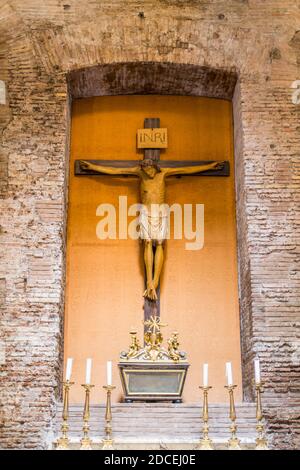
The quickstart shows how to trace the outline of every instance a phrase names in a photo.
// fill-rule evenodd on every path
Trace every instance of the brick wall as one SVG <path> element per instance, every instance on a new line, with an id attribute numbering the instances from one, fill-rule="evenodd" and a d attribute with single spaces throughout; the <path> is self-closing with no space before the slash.
<path id="1" fill-rule="evenodd" d="M 300 445 L 299 273 L 299 105 L 293 105 L 291 83 L 300 77 L 299 5 L 293 0 L 278 0 L 180 1 L 81 1 L 3 0 L 0 4 L 0 79 L 7 83 L 8 103 L 0 106 L 0 132 L 3 140 L 0 155 L 1 260 L 0 267 L 0 319 L 1 447 L 6 448 L 45 448 L 51 440 L 52 424 L 59 387 L 62 344 L 64 276 L 64 256 L 68 161 L 68 126 L 67 73 L 92 66 L 119 63 L 169 63 L 186 64 L 193 69 L 180 75 L 180 88 L 187 94 L 207 93 L 215 97 L 220 87 L 233 95 L 235 79 L 239 77 L 233 98 L 234 103 L 240 286 L 245 398 L 251 399 L 252 358 L 258 353 L 262 361 L 269 431 L 276 448 L 294 448 Z M 130 69 L 114 67 L 106 82 L 116 90 L 121 83 L 136 83 L 141 76 L 137 66 Z M 151 92 L 151 86 L 162 78 L 165 93 L 176 89 L 176 77 L 162 64 L 153 79 L 143 82 L 141 92 Z M 103 82 L 97 83 L 97 74 L 91 91 L 85 71 L 76 90 L 107 94 Z M 72 85 L 73 73 L 70 77 L 70 91 L 75 94 L 76 87 Z"/>

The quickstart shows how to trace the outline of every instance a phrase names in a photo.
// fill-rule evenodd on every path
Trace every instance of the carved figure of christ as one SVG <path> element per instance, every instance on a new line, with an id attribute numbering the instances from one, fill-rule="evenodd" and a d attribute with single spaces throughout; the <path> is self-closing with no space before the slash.
<path id="1" fill-rule="evenodd" d="M 117 176 L 126 175 L 138 176 L 140 183 L 140 194 L 141 202 L 146 211 L 141 210 L 140 221 L 140 237 L 144 243 L 144 259 L 146 271 L 146 289 L 143 295 L 153 301 L 157 301 L 157 289 L 163 265 L 164 257 L 163 244 L 167 231 L 167 225 L 168 219 L 161 211 L 157 213 L 153 213 L 153 208 L 165 204 L 165 192 L 166 178 L 171 176 L 190 175 L 205 172 L 211 170 L 221 170 L 224 166 L 224 162 L 214 162 L 206 164 L 189 166 L 167 167 L 160 167 L 158 162 L 151 159 L 144 159 L 139 165 L 129 168 L 101 165 L 82 160 L 80 162 L 81 169 L 90 172 Z M 155 256 L 153 253 L 153 245 L 156 245 Z"/>

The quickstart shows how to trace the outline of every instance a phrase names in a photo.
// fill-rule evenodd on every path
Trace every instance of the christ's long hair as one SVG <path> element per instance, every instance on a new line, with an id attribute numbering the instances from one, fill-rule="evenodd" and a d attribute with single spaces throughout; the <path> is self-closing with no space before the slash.
<path id="1" fill-rule="evenodd" d="M 149 158 L 141 161 L 140 164 L 141 169 L 149 167 L 153 167 L 155 168 L 157 172 L 161 172 L 161 169 L 157 161 Z"/>

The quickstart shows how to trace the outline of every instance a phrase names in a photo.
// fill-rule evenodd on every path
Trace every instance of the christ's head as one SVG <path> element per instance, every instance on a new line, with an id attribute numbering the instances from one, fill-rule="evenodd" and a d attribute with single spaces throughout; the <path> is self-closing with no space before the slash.
<path id="1" fill-rule="evenodd" d="M 157 162 L 152 160 L 153 159 L 146 159 L 142 161 L 141 161 L 140 165 L 142 170 L 146 173 L 148 177 L 153 178 L 155 177 L 157 173 L 161 172 L 161 170 Z"/>

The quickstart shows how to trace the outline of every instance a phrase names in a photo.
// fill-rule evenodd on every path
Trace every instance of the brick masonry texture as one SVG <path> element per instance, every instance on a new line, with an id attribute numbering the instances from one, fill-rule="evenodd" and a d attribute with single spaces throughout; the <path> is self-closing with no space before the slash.
<path id="1" fill-rule="evenodd" d="M 300 78 L 300 2 L 295 0 L 132 1 L 52 0 L 0 0 L 0 80 L 6 81 L 8 102 L 0 107 L 1 146 L 0 151 L 0 255 L 0 397 L 0 444 L 2 448 L 46 448 L 51 441 L 57 400 L 60 395 L 61 363 L 63 344 L 64 262 L 67 209 L 69 92 L 75 96 L 117 93 L 151 92 L 192 94 L 232 98 L 234 106 L 237 216 L 242 344 L 245 400 L 253 400 L 252 361 L 256 354 L 261 358 L 268 431 L 273 448 L 300 448 L 300 397 L 299 232 L 300 170 L 299 118 L 300 106 L 292 103 L 292 82 Z"/>

